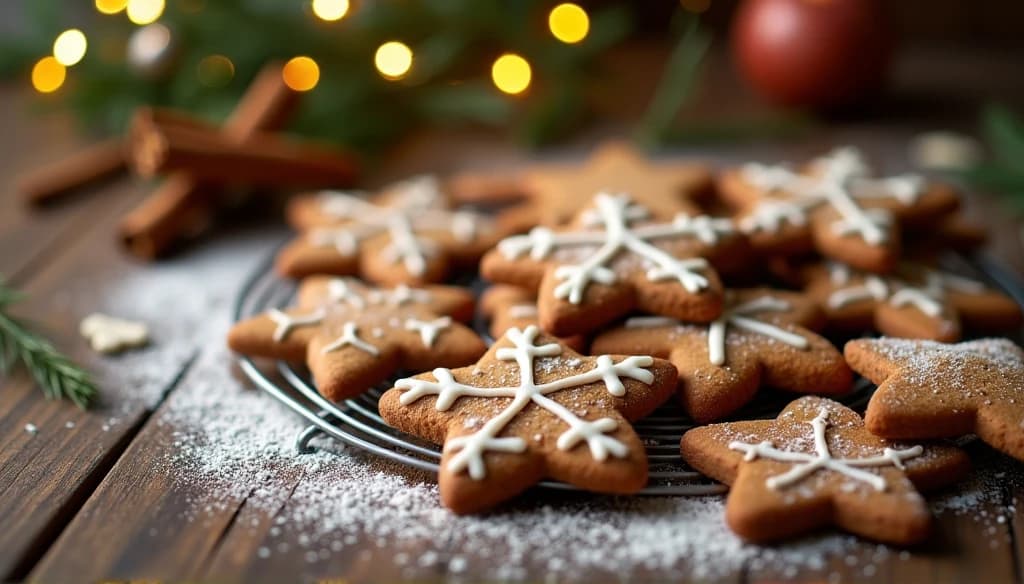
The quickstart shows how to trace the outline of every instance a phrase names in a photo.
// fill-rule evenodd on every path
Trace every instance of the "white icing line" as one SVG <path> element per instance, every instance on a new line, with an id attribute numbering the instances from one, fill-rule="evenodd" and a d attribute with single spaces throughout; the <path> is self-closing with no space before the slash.
<path id="1" fill-rule="evenodd" d="M 379 355 L 379 350 L 374 346 L 358 337 L 358 328 L 356 324 L 351 322 L 344 323 L 341 336 L 322 348 L 321 354 L 327 354 L 347 346 L 351 346 L 375 356 Z"/>
<path id="2" fill-rule="evenodd" d="M 560 450 L 566 451 L 585 441 L 594 460 L 603 461 L 609 456 L 620 458 L 628 456 L 628 449 L 622 442 L 607 434 L 617 429 L 617 422 L 609 417 L 590 421 L 581 418 L 564 406 L 547 396 L 560 391 L 601 381 L 612 396 L 624 396 L 626 391 L 622 378 L 630 378 L 650 385 L 655 377 L 647 368 L 653 364 L 653 358 L 644 356 L 630 356 L 615 364 L 610 356 L 599 356 L 590 371 L 539 384 L 534 381 L 535 357 L 554 357 L 562 354 L 562 347 L 556 343 L 536 345 L 535 341 L 540 329 L 532 325 L 523 330 L 511 328 L 504 335 L 514 346 L 500 348 L 495 355 L 501 361 L 515 361 L 519 372 L 519 386 L 495 387 L 478 387 L 456 382 L 449 369 L 438 368 L 433 371 L 434 381 L 410 378 L 399 380 L 394 387 L 405 391 L 400 398 L 400 404 L 408 405 L 427 395 L 437 395 L 435 407 L 438 411 L 448 410 L 459 397 L 512 398 L 511 402 L 497 415 L 489 420 L 478 430 L 470 434 L 449 439 L 444 447 L 453 454 L 447 466 L 453 472 L 467 471 L 472 480 L 482 480 L 486 475 L 484 456 L 487 452 L 523 453 L 527 447 L 526 441 L 518 437 L 497 437 L 531 402 L 568 424 L 568 429 L 559 436 L 556 445 Z"/>
<path id="3" fill-rule="evenodd" d="M 559 281 L 554 291 L 555 297 L 579 305 L 587 287 L 594 282 L 609 285 L 619 280 L 617 274 L 609 266 L 612 260 L 622 252 L 627 251 L 653 264 L 645 276 L 651 281 L 677 280 L 688 292 L 695 293 L 708 287 L 710 281 L 698 272 L 708 268 L 707 260 L 701 258 L 679 259 L 652 244 L 652 240 L 671 238 L 695 238 L 710 245 L 718 242 L 721 235 L 734 232 L 733 223 L 726 219 L 714 219 L 705 216 L 693 217 L 679 215 L 670 223 L 660 223 L 631 228 L 630 219 L 642 215 L 634 210 L 643 208 L 632 203 L 628 195 L 601 193 L 595 197 L 594 208 L 585 214 L 583 224 L 603 227 L 603 231 L 567 232 L 554 232 L 546 228 L 535 228 L 527 235 L 507 238 L 499 243 L 498 249 L 507 259 L 516 259 L 527 253 L 532 259 L 541 260 L 547 258 L 554 250 L 595 245 L 598 249 L 576 265 L 559 265 L 554 272 Z"/>
<path id="4" fill-rule="evenodd" d="M 323 309 L 318 309 L 306 315 L 299 315 L 291 316 L 280 310 L 276 309 L 272 309 L 265 314 L 277 325 L 272 337 L 275 342 L 280 342 L 284 340 L 294 328 L 307 326 L 318 325 L 322 322 L 325 314 Z"/>
<path id="5" fill-rule="evenodd" d="M 793 468 L 782 474 L 766 479 L 766 485 L 769 489 L 776 490 L 790 486 L 823 469 L 837 472 L 855 480 L 867 483 L 877 491 L 886 491 L 887 483 L 883 476 L 862 470 L 861 468 L 872 467 L 893 466 L 899 469 L 904 469 L 903 461 L 919 456 L 924 452 L 920 445 L 900 450 L 885 448 L 882 454 L 877 456 L 858 459 L 834 458 L 829 449 L 826 434 L 828 423 L 828 409 L 822 408 L 818 414 L 811 422 L 815 444 L 815 454 L 779 450 L 767 441 L 756 444 L 733 441 L 727 447 L 744 453 L 743 461 L 751 461 L 762 458 L 783 462 L 797 463 Z"/>

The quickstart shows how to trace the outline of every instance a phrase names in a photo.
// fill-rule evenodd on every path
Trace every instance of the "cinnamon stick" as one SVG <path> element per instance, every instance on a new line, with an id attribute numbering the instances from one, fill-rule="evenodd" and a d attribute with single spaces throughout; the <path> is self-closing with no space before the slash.
<path id="1" fill-rule="evenodd" d="M 187 173 L 174 173 L 148 199 L 125 216 L 120 223 L 120 235 L 127 248 L 140 257 L 152 259 L 164 254 L 186 230 L 200 226 L 210 219 L 216 206 L 213 194 L 219 185 L 197 181 Z M 257 131 L 278 129 L 285 123 L 297 103 L 298 94 L 286 86 L 282 80 L 280 63 L 272 63 L 264 67 L 251 84 L 221 130 L 229 139 L 241 142 Z"/>
<path id="2" fill-rule="evenodd" d="M 126 166 L 124 147 L 120 138 L 112 138 L 91 145 L 59 161 L 53 162 L 27 172 L 16 180 L 16 188 L 22 195 L 25 201 L 33 205 L 42 205 L 53 202 L 79 189 L 103 180 L 124 170 Z"/>
<path id="3" fill-rule="evenodd" d="M 196 179 L 258 187 L 325 187 L 349 184 L 355 176 L 355 166 L 352 157 L 340 149 L 324 144 L 294 139 L 283 139 L 273 134 L 255 133 L 246 141 L 232 140 L 218 132 L 196 127 L 162 123 L 150 116 L 133 123 L 129 150 L 132 167 L 143 176 L 154 176 L 176 171 L 187 171 Z"/>

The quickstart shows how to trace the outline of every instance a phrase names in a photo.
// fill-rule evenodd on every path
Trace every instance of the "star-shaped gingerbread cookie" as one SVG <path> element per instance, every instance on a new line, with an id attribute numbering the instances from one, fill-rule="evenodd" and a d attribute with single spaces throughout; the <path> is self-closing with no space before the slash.
<path id="1" fill-rule="evenodd" d="M 524 329 L 510 328 L 476 365 L 453 370 L 443 368 L 399 381 L 379 399 L 381 416 L 392 426 L 444 445 L 438 478 L 443 504 L 457 513 L 479 512 L 512 497 L 548 476 L 599 493 L 632 493 L 643 487 L 647 479 L 647 459 L 644 446 L 629 422 L 649 414 L 670 396 L 675 384 L 675 370 L 668 362 L 644 356 L 582 356 L 542 333 L 535 325 Z"/>
<path id="2" fill-rule="evenodd" d="M 831 342 L 811 331 L 822 324 L 821 313 L 814 302 L 797 293 L 764 289 L 730 290 L 723 313 L 711 323 L 699 324 L 684 323 L 671 318 L 643 316 L 628 318 L 623 326 L 600 333 L 592 342 L 592 352 L 604 353 L 647 354 L 667 359 L 675 365 L 679 373 L 678 390 L 684 409 L 696 423 L 707 423 L 729 415 L 754 398 L 759 389 L 765 386 L 800 393 L 842 394 L 850 388 L 852 375 L 841 354 Z"/>
<path id="3" fill-rule="evenodd" d="M 276 265 L 279 273 L 296 278 L 317 274 L 340 275 L 358 275 L 375 282 L 394 285 L 399 283 L 414 284 L 440 282 L 457 268 L 476 268 L 476 262 L 504 233 L 491 218 L 475 212 L 453 208 L 436 177 L 422 176 L 393 185 L 374 198 L 368 200 L 360 193 L 330 191 L 291 201 L 288 211 L 290 222 L 303 233 L 279 253 Z"/>
<path id="4" fill-rule="evenodd" d="M 868 404 L 865 419 L 867 427 L 872 433 L 883 437 L 903 439 L 954 437 L 973 433 L 992 447 L 1024 461 L 1024 351 L 1009 339 L 985 339 L 946 345 L 932 341 L 881 338 L 853 340 L 847 343 L 844 353 L 852 368 L 879 386 Z"/>
<path id="5" fill-rule="evenodd" d="M 683 459 L 700 472 L 732 486 L 726 504 L 726 520 L 731 529 L 745 539 L 756 542 L 768 542 L 788 538 L 832 525 L 861 536 L 888 543 L 911 544 L 927 538 L 931 521 L 930 511 L 917 489 L 929 490 L 950 484 L 966 474 L 970 464 L 964 452 L 951 446 L 896 444 L 870 434 L 856 412 L 830 399 L 808 396 L 790 403 L 776 419 L 722 423 L 691 429 L 680 440 Z"/>
<path id="6" fill-rule="evenodd" d="M 790 253 L 816 250 L 825 256 L 867 271 L 888 272 L 894 270 L 901 255 L 900 226 L 926 225 L 954 211 L 959 203 L 956 193 L 948 186 L 926 183 L 922 177 L 915 175 L 875 177 L 859 151 L 848 147 L 838 149 L 809 163 L 803 171 L 795 171 L 781 165 L 748 164 L 738 169 L 724 173 L 719 182 L 719 189 L 724 199 L 738 209 L 737 223 L 750 238 L 755 248 L 768 253 Z"/>
<path id="7" fill-rule="evenodd" d="M 842 264 L 831 262 L 804 269 L 805 293 L 822 305 L 829 322 L 829 328 L 837 332 L 858 334 L 874 329 L 886 335 L 905 338 L 921 338 L 948 342 L 960 339 L 964 328 L 977 332 L 996 332 L 1016 329 L 1021 323 L 1021 309 L 1012 298 L 977 281 L 921 264 L 903 262 L 895 273 L 885 276 L 857 271 Z"/>
<path id="8" fill-rule="evenodd" d="M 638 204 L 627 194 L 596 194 L 591 206 L 582 210 L 572 226 L 556 229 L 536 227 L 529 234 L 506 238 L 483 258 L 481 273 L 492 281 L 516 285 L 538 291 L 538 318 L 543 330 L 558 336 L 587 333 L 635 309 L 687 320 L 707 322 L 716 318 L 722 310 L 722 285 L 714 267 L 733 271 L 749 259 L 746 240 L 733 229 L 732 221 L 704 216 L 679 215 L 668 221 L 653 220 L 650 210 Z"/>
<path id="9" fill-rule="evenodd" d="M 302 281 L 296 307 L 284 310 L 275 309 L 235 324 L 229 332 L 228 344 L 234 351 L 247 355 L 307 363 L 319 390 L 327 399 L 338 400 L 354 396 L 389 378 L 400 369 L 421 370 L 439 366 L 461 366 L 472 362 L 486 351 L 486 345 L 478 335 L 459 321 L 467 321 L 472 317 L 474 301 L 470 291 L 461 288 L 442 286 L 411 288 L 403 285 L 390 289 L 374 288 L 351 278 L 310 277 Z"/>
<path id="10" fill-rule="evenodd" d="M 536 209 L 538 225 L 557 226 L 568 222 L 599 192 L 629 192 L 638 203 L 647 207 L 654 218 L 666 220 L 678 214 L 697 215 L 701 214 L 697 201 L 712 191 L 713 176 L 708 166 L 696 163 L 664 162 L 657 163 L 651 162 L 629 145 L 621 142 L 609 142 L 598 147 L 584 164 L 544 165 L 525 172 L 522 177 L 522 188 Z"/>

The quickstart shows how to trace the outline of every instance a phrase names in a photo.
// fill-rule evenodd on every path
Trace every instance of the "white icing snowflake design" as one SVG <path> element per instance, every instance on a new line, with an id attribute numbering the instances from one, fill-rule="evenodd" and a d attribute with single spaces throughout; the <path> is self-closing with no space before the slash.
<path id="1" fill-rule="evenodd" d="M 778 298 L 764 296 L 726 309 L 715 321 L 709 323 L 707 332 L 709 361 L 716 366 L 724 365 L 726 361 L 726 346 L 727 330 L 729 326 L 769 337 L 804 351 L 810 346 L 808 340 L 802 336 L 772 324 L 755 319 L 750 316 L 766 312 L 785 312 L 792 308 L 789 302 Z M 624 325 L 628 328 L 651 328 L 665 326 L 692 326 L 672 318 L 655 316 L 653 317 L 635 317 L 628 319 Z"/>
<path id="2" fill-rule="evenodd" d="M 626 252 L 639 256 L 647 265 L 646 278 L 651 281 L 675 280 L 692 294 L 707 288 L 709 281 L 701 272 L 709 267 L 705 258 L 678 258 L 651 243 L 658 240 L 685 238 L 696 238 L 708 245 L 716 244 L 721 236 L 732 233 L 735 229 L 731 220 L 699 216 L 678 215 L 671 223 L 649 223 L 633 228 L 630 223 L 647 219 L 650 212 L 644 207 L 633 203 L 628 195 L 601 193 L 594 198 L 594 208 L 583 214 L 583 226 L 593 230 L 556 232 L 544 227 L 536 227 L 529 234 L 507 238 L 499 243 L 498 249 L 507 259 L 515 259 L 527 254 L 533 259 L 542 260 L 557 250 L 576 248 L 597 248 L 579 263 L 559 265 L 554 273 L 559 282 L 553 294 L 557 297 L 579 305 L 587 287 L 594 282 L 609 285 L 618 281 L 619 277 L 610 265 L 621 253 Z"/>
<path id="3" fill-rule="evenodd" d="M 762 232 L 775 233 L 786 223 L 801 226 L 807 224 L 807 212 L 823 205 L 831 206 L 839 217 L 832 225 L 833 232 L 838 236 L 854 235 L 875 246 L 885 243 L 887 238 L 886 228 L 892 223 L 891 213 L 882 209 L 864 209 L 858 201 L 862 199 L 890 198 L 906 206 L 913 204 L 923 191 L 924 182 L 921 176 L 909 174 L 889 177 L 871 177 L 869 169 L 861 153 L 855 147 L 838 148 L 831 153 L 812 162 L 812 174 L 802 174 L 780 165 L 747 164 L 740 171 L 744 180 L 765 192 L 786 192 L 792 199 L 766 199 L 759 202 L 747 216 L 740 220 L 740 228 L 747 233 Z"/>
<path id="4" fill-rule="evenodd" d="M 428 304 L 433 298 L 429 291 L 401 285 L 389 290 L 370 288 L 350 278 L 332 278 L 327 284 L 326 296 L 328 303 L 347 306 L 352 309 L 359 311 L 401 307 L 410 304 Z M 274 342 L 283 342 L 295 328 L 321 325 L 327 317 L 327 309 L 320 307 L 306 314 L 292 315 L 277 309 L 272 309 L 266 314 L 276 325 L 273 337 Z M 387 323 L 393 328 L 399 327 L 405 330 L 418 332 L 424 346 L 429 348 L 443 331 L 452 325 L 452 318 L 445 316 L 428 321 L 424 321 L 411 317 Z M 349 346 L 354 347 L 374 356 L 379 356 L 379 349 L 359 335 L 359 328 L 355 321 L 343 322 L 341 335 L 323 347 L 320 352 L 327 354 Z M 377 327 L 372 333 L 376 339 L 384 336 L 383 329 Z"/>
<path id="5" fill-rule="evenodd" d="M 460 243 L 472 242 L 477 236 L 477 227 L 485 218 L 475 213 L 449 210 L 435 178 L 428 175 L 411 179 L 395 187 L 397 193 L 388 206 L 379 206 L 363 200 L 358 194 L 334 191 L 323 193 L 320 198 L 320 211 L 328 216 L 348 222 L 339 227 L 310 229 L 307 240 L 314 246 L 335 248 L 342 256 L 351 256 L 357 253 L 360 242 L 387 232 L 390 241 L 380 252 L 389 263 L 401 263 L 411 275 L 422 276 L 426 269 L 426 261 L 440 252 L 438 243 L 427 237 L 422 237 L 422 232 L 449 232 Z"/>
<path id="6" fill-rule="evenodd" d="M 766 481 L 766 485 L 769 489 L 776 490 L 784 488 L 799 482 L 821 469 L 840 473 L 852 479 L 866 483 L 877 491 L 886 491 L 887 483 L 883 476 L 863 470 L 863 468 L 892 466 L 901 470 L 905 468 L 903 462 L 923 454 L 923 448 L 919 445 L 900 450 L 885 448 L 881 455 L 863 458 L 835 458 L 830 451 L 826 437 L 829 411 L 823 407 L 811 422 L 815 446 L 815 454 L 776 449 L 770 441 L 753 444 L 737 441 L 731 441 L 727 447 L 744 453 L 743 461 L 751 461 L 761 458 L 783 462 L 796 463 L 790 470 L 780 475 L 769 477 Z"/>
<path id="7" fill-rule="evenodd" d="M 627 446 L 607 433 L 614 432 L 618 426 L 617 420 L 606 418 L 590 421 L 580 418 L 565 406 L 548 396 L 557 392 L 602 381 L 610 395 L 621 397 L 627 392 L 621 378 L 628 378 L 650 385 L 655 377 L 647 368 L 655 362 L 648 356 L 629 356 L 616 364 L 610 356 L 598 356 L 592 370 L 537 385 L 534 379 L 536 357 L 555 357 L 562 354 L 563 347 L 556 343 L 537 345 L 538 327 L 530 326 L 523 330 L 511 327 L 504 336 L 514 346 L 499 348 L 495 356 L 502 361 L 515 361 L 519 371 L 519 385 L 504 387 L 478 387 L 457 382 L 449 369 L 439 368 L 432 370 L 436 381 L 411 378 L 397 380 L 395 387 L 404 391 L 400 398 L 400 404 L 409 405 L 427 395 L 437 395 L 435 406 L 437 411 L 446 411 L 461 397 L 512 399 L 498 415 L 488 420 L 477 432 L 447 440 L 446 449 L 453 454 L 447 468 L 453 472 L 467 471 L 472 480 L 480 480 L 486 477 L 485 456 L 487 452 L 523 453 L 527 448 L 527 441 L 519 437 L 499 437 L 502 431 L 531 403 L 549 412 L 569 426 L 557 439 L 556 447 L 566 452 L 584 441 L 595 461 L 604 461 L 610 456 L 621 458 L 628 456 Z"/>
<path id="8" fill-rule="evenodd" d="M 827 300 L 828 308 L 839 309 L 851 304 L 865 300 L 889 303 L 896 307 L 913 306 L 929 317 L 935 318 L 941 315 L 947 292 L 952 291 L 970 294 L 980 294 L 986 289 L 982 283 L 952 274 L 931 270 L 925 271 L 923 286 L 912 286 L 902 279 L 884 277 L 871 274 L 866 275 L 860 284 L 851 284 L 852 276 L 851 270 L 843 264 L 829 263 L 829 271 L 831 283 L 838 288 L 831 292 Z"/>

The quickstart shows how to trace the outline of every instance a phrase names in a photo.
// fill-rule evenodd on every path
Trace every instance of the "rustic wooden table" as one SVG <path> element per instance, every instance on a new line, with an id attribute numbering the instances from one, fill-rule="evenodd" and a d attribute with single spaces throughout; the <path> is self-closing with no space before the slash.
<path id="1" fill-rule="evenodd" d="M 531 515 L 547 517 L 575 504 L 544 494 L 532 495 L 507 514 L 448 529 L 449 515 L 432 508 L 430 487 L 415 486 L 425 477 L 407 476 L 410 502 L 400 496 L 404 489 L 361 458 L 322 456 L 305 464 L 287 442 L 303 425 L 274 402 L 254 392 L 221 343 L 240 284 L 287 231 L 274 217 L 246 218 L 163 262 L 147 265 L 123 254 L 113 235 L 118 216 L 137 202 L 148 185 L 126 178 L 40 213 L 25 209 L 9 185 L 16 172 L 70 152 L 83 141 L 62 116 L 31 117 L 28 96 L 13 88 L 0 89 L 0 182 L 0 273 L 30 295 L 17 311 L 36 320 L 61 348 L 95 372 L 103 389 L 102 403 L 85 413 L 66 403 L 47 402 L 23 373 L 0 381 L 0 581 L 85 582 L 125 579 L 248 581 L 307 581 L 328 578 L 359 581 L 522 578 L 528 580 L 664 579 L 686 575 L 725 581 L 830 580 L 1020 582 L 1023 481 L 1014 481 L 1015 466 L 978 445 L 970 447 L 989 480 L 972 495 L 957 497 L 939 510 L 935 537 L 926 546 L 900 551 L 830 535 L 829 542 L 759 550 L 726 542 L 726 532 L 704 531 L 666 537 L 666 546 L 691 546 L 649 554 L 634 550 L 573 563 L 578 550 L 558 548 L 559 540 L 601 546 L 600 527 L 571 519 L 530 522 Z M 989 96 L 1024 104 L 1024 62 L 1011 56 L 918 53 L 900 61 L 895 104 L 866 120 L 841 120 L 785 144 L 727 144 L 677 152 L 728 161 L 750 156 L 797 158 L 846 141 L 859 144 L 890 170 L 906 169 L 906 139 L 922 129 L 971 127 L 976 104 Z M 400 147 L 370 177 L 373 183 L 414 172 L 515 165 L 531 157 L 496 136 L 475 132 L 415 136 Z M 153 344 L 147 349 L 110 359 L 93 354 L 76 332 L 79 319 L 95 310 L 145 320 L 152 327 Z M 1020 223 L 987 197 L 971 195 L 968 212 L 990 226 L 993 254 L 1024 274 Z M 716 59 L 695 111 L 704 116 L 745 110 L 749 99 Z M 593 520 L 673 533 L 672 525 L 652 520 L 657 513 L 682 513 L 670 502 L 583 508 Z M 632 114 L 616 108 L 608 123 L 558 150 L 532 156 L 576 156 L 602 137 L 622 132 L 619 120 Z M 652 76 L 631 66 L 612 68 L 616 86 L 644 92 Z M 579 530 L 536 537 L 517 542 L 528 529 Z M 490 520 L 511 525 L 506 539 L 484 525 Z M 331 481 L 352 485 L 349 502 L 343 489 L 325 487 Z M 717 541 L 694 542 L 710 532 Z M 721 522 L 709 514 L 695 521 Z"/>

